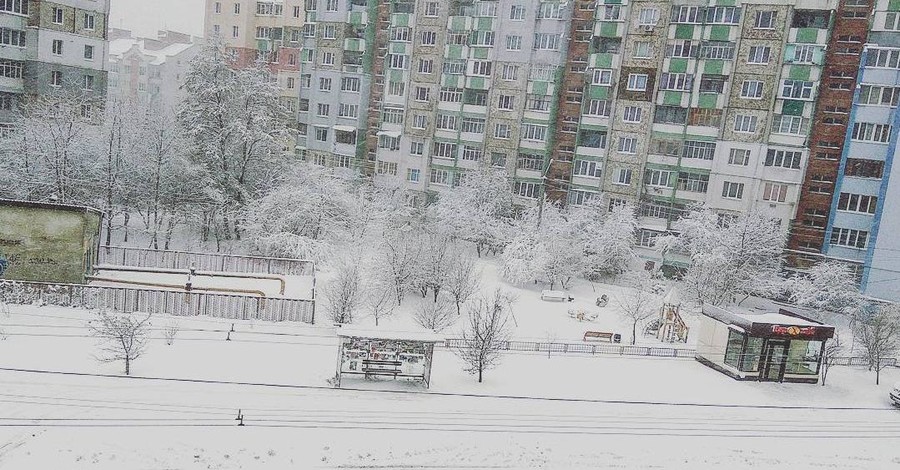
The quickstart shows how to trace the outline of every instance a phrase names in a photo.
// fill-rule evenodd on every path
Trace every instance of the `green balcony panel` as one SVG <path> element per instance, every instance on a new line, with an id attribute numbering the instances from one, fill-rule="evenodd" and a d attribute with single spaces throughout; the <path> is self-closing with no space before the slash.
<path id="1" fill-rule="evenodd" d="M 665 105 L 671 105 L 680 106 L 682 101 L 683 92 L 669 91 L 665 91 L 664 94 L 664 101 L 663 99 Z"/>
<path id="2" fill-rule="evenodd" d="M 602 22 L 600 29 L 600 37 L 619 37 L 618 27 L 618 23 L 614 22 Z"/>
<path id="3" fill-rule="evenodd" d="M 688 59 L 676 58 L 672 58 L 674 59 L 670 59 L 670 62 L 668 71 L 675 73 L 687 73 Z"/>
<path id="4" fill-rule="evenodd" d="M 706 60 L 703 69 L 703 73 L 710 74 L 722 75 L 724 68 L 724 60 Z"/>
<path id="5" fill-rule="evenodd" d="M 694 26 L 687 24 L 677 24 L 675 32 L 675 39 L 693 39 L 694 31 Z"/>
<path id="6" fill-rule="evenodd" d="M 489 17 L 478 18 L 477 30 L 482 31 L 488 31 L 493 29 L 493 19 Z"/>
<path id="7" fill-rule="evenodd" d="M 409 14 L 403 13 L 394 13 L 391 23 L 394 26 L 398 26 L 405 27 L 409 26 Z"/>
<path id="8" fill-rule="evenodd" d="M 789 78 L 796 80 L 809 80 L 811 72 L 811 66 L 805 65 L 791 65 L 789 69 Z"/>
<path id="9" fill-rule="evenodd" d="M 589 91 L 589 95 L 591 99 L 597 99 L 604 100 L 609 98 L 610 91 L 609 87 L 599 86 L 591 86 Z"/>
<path id="10" fill-rule="evenodd" d="M 804 108 L 805 102 L 796 100 L 785 100 L 783 103 L 782 114 L 786 115 L 797 116 L 802 116 Z"/>
<path id="11" fill-rule="evenodd" d="M 698 107 L 705 109 L 714 109 L 717 107 L 719 94 L 713 93 L 701 93 L 698 98 Z"/>
<path id="12" fill-rule="evenodd" d="M 489 49 L 485 47 L 475 47 L 477 48 L 473 48 L 474 54 L 474 58 L 479 59 L 487 59 L 489 55 Z"/>
<path id="13" fill-rule="evenodd" d="M 448 51 L 447 58 L 452 59 L 463 59 L 463 46 L 454 44 L 448 46 Z"/>
<path id="14" fill-rule="evenodd" d="M 609 68 L 612 66 L 613 58 L 613 54 L 609 53 L 597 53 L 596 56 L 594 66 L 602 68 Z"/>
<path id="15" fill-rule="evenodd" d="M 404 72 L 401 70 L 396 70 L 392 69 L 390 72 L 390 81 L 399 82 L 403 82 L 408 81 L 408 80 L 404 78 Z"/>
<path id="16" fill-rule="evenodd" d="M 482 90 L 486 89 L 485 82 L 485 78 L 481 77 L 471 77 L 469 80 L 470 89 L 471 88 Z"/>
<path id="17" fill-rule="evenodd" d="M 900 11 L 900 0 L 889 0 L 887 10 L 890 11 Z"/>
<path id="18" fill-rule="evenodd" d="M 391 45 L 390 49 L 392 53 L 403 54 L 406 52 L 406 44 L 404 43 L 391 43 Z"/>
<path id="19" fill-rule="evenodd" d="M 451 31 L 463 31 L 467 30 L 467 17 L 457 16 L 451 18 Z"/>
<path id="20" fill-rule="evenodd" d="M 710 39 L 720 41 L 726 41 L 730 39 L 731 27 L 724 25 L 714 25 L 710 27 Z"/>
<path id="21" fill-rule="evenodd" d="M 796 42 L 801 43 L 817 43 L 819 29 L 815 28 L 800 28 L 797 32 Z"/>
<path id="22" fill-rule="evenodd" d="M 362 25 L 364 24 L 363 17 L 363 13 L 361 12 L 351 12 L 349 15 L 349 20 L 350 24 L 355 25 Z"/>

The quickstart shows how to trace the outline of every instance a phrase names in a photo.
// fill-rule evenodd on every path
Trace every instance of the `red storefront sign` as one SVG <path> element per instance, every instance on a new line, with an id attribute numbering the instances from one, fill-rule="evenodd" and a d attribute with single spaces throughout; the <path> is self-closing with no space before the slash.
<path id="1" fill-rule="evenodd" d="M 816 327 L 783 326 L 777 325 L 772 325 L 772 332 L 773 334 L 789 336 L 814 336 L 816 333 Z"/>

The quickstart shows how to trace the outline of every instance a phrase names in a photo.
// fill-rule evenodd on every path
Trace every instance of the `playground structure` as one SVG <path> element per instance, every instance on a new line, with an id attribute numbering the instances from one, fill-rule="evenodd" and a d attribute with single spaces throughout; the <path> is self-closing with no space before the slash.
<path id="1" fill-rule="evenodd" d="M 669 289 L 664 298 L 659 317 L 647 327 L 644 334 L 654 334 L 659 341 L 672 343 L 679 342 L 686 343 L 688 338 L 689 328 L 684 321 L 680 313 L 681 305 L 680 299 L 674 287 Z"/>

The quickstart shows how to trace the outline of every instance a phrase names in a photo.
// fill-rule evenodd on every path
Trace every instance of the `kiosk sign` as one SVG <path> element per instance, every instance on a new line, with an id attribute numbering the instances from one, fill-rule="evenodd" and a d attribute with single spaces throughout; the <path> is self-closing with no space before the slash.
<path id="1" fill-rule="evenodd" d="M 794 337 L 799 336 L 815 336 L 817 330 L 816 327 L 783 326 L 777 325 L 772 325 L 772 333 L 777 335 L 790 336 Z"/>

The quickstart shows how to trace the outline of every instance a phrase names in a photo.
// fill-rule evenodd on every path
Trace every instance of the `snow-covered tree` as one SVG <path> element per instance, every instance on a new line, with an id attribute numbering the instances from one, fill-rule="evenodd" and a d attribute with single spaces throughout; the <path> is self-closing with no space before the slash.
<path id="1" fill-rule="evenodd" d="M 680 233 L 675 240 L 662 240 L 663 244 L 687 253 L 692 260 L 684 279 L 685 285 L 698 301 L 718 305 L 740 302 L 752 295 L 769 295 L 781 286 L 779 275 L 781 264 L 781 256 L 785 242 L 784 233 L 773 218 L 756 208 L 737 215 L 720 215 L 710 209 L 699 207 L 692 210 L 674 225 Z"/>
<path id="2" fill-rule="evenodd" d="M 453 310 L 453 303 L 449 296 L 443 294 L 438 296 L 436 300 L 421 298 L 416 303 L 412 315 L 415 322 L 424 328 L 439 332 L 448 328 L 453 325 L 457 318 Z"/>
<path id="3" fill-rule="evenodd" d="M 385 231 L 383 243 L 376 253 L 374 263 L 386 282 L 391 285 L 398 305 L 402 304 L 406 291 L 414 287 L 417 269 L 422 249 L 422 244 L 420 238 L 421 232 L 417 229 L 410 226 L 403 226 Z"/>
<path id="4" fill-rule="evenodd" d="M 413 282 L 416 289 L 425 297 L 431 292 L 435 302 L 447 282 L 451 245 L 451 239 L 444 234 L 431 232 L 422 234 L 420 238 L 421 246 L 419 257 L 416 262 L 415 273 Z"/>
<path id="5" fill-rule="evenodd" d="M 355 315 L 365 300 L 362 280 L 358 262 L 354 259 L 339 259 L 335 262 L 333 278 L 325 284 L 322 292 L 327 303 L 326 307 L 333 322 L 339 324 L 348 324 L 353 323 Z"/>
<path id="6" fill-rule="evenodd" d="M 486 251 L 498 252 L 508 242 L 511 232 L 510 227 L 515 211 L 515 197 L 511 191 L 512 183 L 506 171 L 484 166 L 466 172 L 458 186 L 441 192 L 436 202 L 429 207 L 429 212 L 453 237 L 472 242 L 475 246 L 479 257 Z"/>
<path id="7" fill-rule="evenodd" d="M 832 339 L 826 341 L 821 364 L 822 372 L 821 376 L 822 380 L 822 385 L 824 386 L 826 381 L 827 375 L 834 359 L 840 356 L 844 349 L 844 346 L 840 339 L 839 335 L 836 334 Z"/>
<path id="8" fill-rule="evenodd" d="M 870 365 L 870 369 L 874 369 L 876 373 L 876 384 L 880 384 L 880 372 L 886 365 L 886 359 L 896 357 L 900 351 L 900 305 L 894 304 L 887 304 L 883 305 L 872 306 L 863 310 L 855 323 L 854 334 L 857 340 L 862 346 Z"/>
<path id="9" fill-rule="evenodd" d="M 619 295 L 615 296 L 615 300 L 619 308 L 618 312 L 620 316 L 632 326 L 631 345 L 636 344 L 637 333 L 639 324 L 658 314 L 662 303 L 660 298 L 653 291 L 655 281 L 648 271 L 635 271 L 629 275 L 626 284 L 630 288 Z"/>
<path id="10" fill-rule="evenodd" d="M 820 311 L 826 311 L 849 315 L 853 315 L 862 304 L 863 300 L 856 283 L 856 277 L 852 271 L 846 264 L 832 261 L 826 261 L 815 265 L 802 275 L 790 280 L 788 287 L 791 292 L 790 300 L 798 305 Z"/>
<path id="11" fill-rule="evenodd" d="M 509 325 L 509 316 L 507 311 L 508 299 L 502 291 L 498 290 L 491 295 L 476 299 L 467 309 L 467 321 L 461 335 L 462 343 L 455 351 L 465 364 L 465 371 L 478 376 L 478 382 L 482 383 L 484 371 L 493 368 L 499 363 L 504 345 L 511 338 L 511 329 Z"/>
<path id="12" fill-rule="evenodd" d="M 552 290 L 556 285 L 566 289 L 572 279 L 583 272 L 584 261 L 583 248 L 579 231 L 579 213 L 571 214 L 561 209 L 555 204 L 547 202 L 540 207 L 529 210 L 515 224 L 515 235 L 501 253 L 501 262 L 505 279 L 513 283 L 521 284 L 537 280 L 546 281 Z"/>
<path id="13" fill-rule="evenodd" d="M 220 219 L 225 238 L 241 237 L 241 230 L 235 218 L 235 212 L 241 210 L 268 179 L 284 162 L 283 147 L 289 143 L 290 133 L 287 128 L 288 114 L 280 102 L 278 85 L 262 62 L 241 67 L 227 50 L 224 41 L 218 36 L 209 40 L 200 54 L 193 61 L 184 83 L 186 97 L 178 111 L 178 120 L 183 130 L 193 143 L 193 159 L 206 170 L 208 190 L 218 195 L 215 213 Z"/>
<path id="14" fill-rule="evenodd" d="M 594 198 L 581 207 L 574 207 L 569 211 L 581 218 L 579 230 L 585 253 L 585 273 L 590 279 L 607 275 L 616 275 L 625 273 L 636 258 L 634 247 L 636 240 L 637 224 L 634 209 L 631 205 L 616 205 L 610 212 L 600 198 Z"/>
<path id="15" fill-rule="evenodd" d="M 479 290 L 481 283 L 481 272 L 475 269 L 475 261 L 472 256 L 465 252 L 461 247 L 457 246 L 450 249 L 450 258 L 447 266 L 445 291 L 453 300 L 456 306 L 457 314 L 461 315 L 461 305 L 468 301 Z"/>
<path id="16" fill-rule="evenodd" d="M 132 362 L 142 356 L 149 340 L 150 314 L 119 314 L 102 309 L 95 312 L 94 318 L 88 322 L 88 326 L 93 335 L 101 340 L 101 355 L 97 358 L 102 362 L 110 362 L 123 361 L 125 366 L 124 373 L 129 376 Z"/>
<path id="17" fill-rule="evenodd" d="M 392 315 L 396 307 L 396 299 L 394 293 L 389 286 L 384 285 L 380 283 L 367 286 L 364 295 L 364 307 L 375 320 L 375 325 L 378 326 L 381 320 Z"/>

